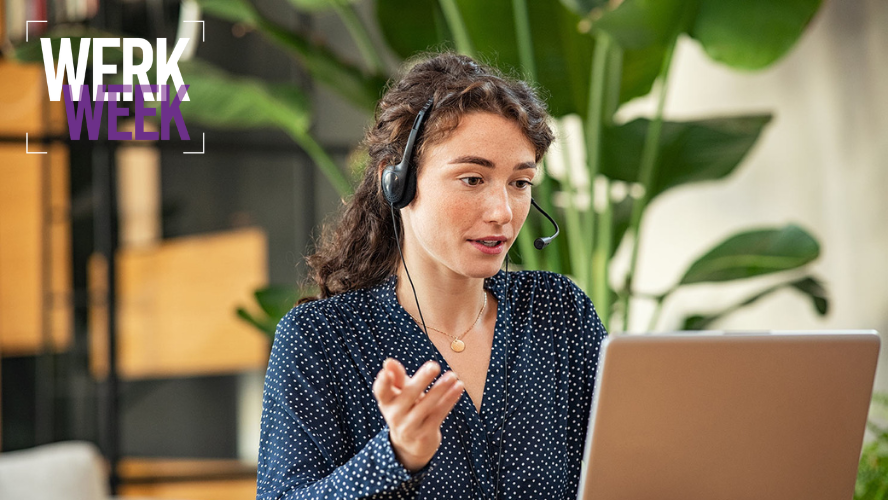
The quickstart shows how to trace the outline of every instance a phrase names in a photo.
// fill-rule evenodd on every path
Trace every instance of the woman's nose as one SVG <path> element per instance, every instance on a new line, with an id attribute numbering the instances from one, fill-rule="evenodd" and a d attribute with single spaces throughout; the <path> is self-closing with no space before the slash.
<path id="1" fill-rule="evenodd" d="M 486 217 L 487 221 L 502 225 L 509 223 L 512 218 L 512 212 L 511 201 L 506 187 L 500 189 L 496 189 L 490 195 L 486 204 Z"/>

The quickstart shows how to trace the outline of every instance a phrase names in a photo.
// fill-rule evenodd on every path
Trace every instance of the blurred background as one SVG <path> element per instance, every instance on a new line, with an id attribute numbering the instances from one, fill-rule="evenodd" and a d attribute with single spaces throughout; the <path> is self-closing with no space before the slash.
<path id="1" fill-rule="evenodd" d="M 301 294 L 307 256 L 323 222 L 336 212 L 364 166 L 359 143 L 385 85 L 405 60 L 427 50 L 457 50 L 536 84 L 551 106 L 557 139 L 534 195 L 562 224 L 562 235 L 544 253 L 529 249 L 533 239 L 551 230 L 533 215 L 511 255 L 518 267 L 568 273 L 591 297 L 612 334 L 686 329 L 793 330 L 888 329 L 888 182 L 888 3 L 880 0 L 719 2 L 562 0 L 252 0 L 1 0 L 0 18 L 0 470 L 30 460 L 43 464 L 56 453 L 77 459 L 77 450 L 48 447 L 51 443 L 87 442 L 81 456 L 98 465 L 91 480 L 97 495 L 197 500 L 254 498 L 262 387 L 274 325 Z M 57 58 L 60 38 L 72 38 L 75 55 L 82 37 L 164 38 L 170 51 L 177 39 L 190 38 L 179 64 L 191 101 L 181 104 L 189 140 L 172 127 L 170 141 L 109 141 L 105 122 L 97 140 L 70 139 L 64 103 L 49 100 L 39 38 L 52 39 Z M 888 486 L 888 435 L 879 425 L 876 404 L 856 497 L 869 498 Z M 125 54 L 106 48 L 104 62 L 120 64 Z M 878 370 L 875 390 L 888 391 L 888 373 Z M 118 129 L 133 131 L 133 120 L 121 118 Z M 104 83 L 123 81 L 120 70 Z"/>

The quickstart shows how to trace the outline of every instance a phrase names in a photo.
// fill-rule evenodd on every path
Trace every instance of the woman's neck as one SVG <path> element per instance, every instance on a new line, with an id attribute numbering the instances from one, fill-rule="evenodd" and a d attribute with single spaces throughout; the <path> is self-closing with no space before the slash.
<path id="1" fill-rule="evenodd" d="M 421 325 L 420 313 L 416 303 L 418 299 L 426 326 L 441 330 L 455 338 L 472 326 L 478 317 L 484 301 L 484 279 L 459 276 L 448 270 L 427 269 L 420 263 L 408 264 L 416 293 L 415 297 L 403 265 L 399 265 L 396 292 L 399 303 Z"/>

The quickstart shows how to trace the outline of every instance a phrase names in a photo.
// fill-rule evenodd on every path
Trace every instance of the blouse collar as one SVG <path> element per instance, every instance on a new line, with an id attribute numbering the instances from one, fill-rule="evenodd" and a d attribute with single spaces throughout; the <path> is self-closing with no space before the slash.
<path id="1" fill-rule="evenodd" d="M 372 289 L 373 295 L 382 303 L 387 307 L 400 307 L 395 293 L 398 277 L 394 274 L 387 278 L 381 283 Z M 506 284 L 507 278 L 506 274 L 503 270 L 499 270 L 496 274 L 484 279 L 484 288 L 492 292 L 498 301 L 506 300 Z"/>

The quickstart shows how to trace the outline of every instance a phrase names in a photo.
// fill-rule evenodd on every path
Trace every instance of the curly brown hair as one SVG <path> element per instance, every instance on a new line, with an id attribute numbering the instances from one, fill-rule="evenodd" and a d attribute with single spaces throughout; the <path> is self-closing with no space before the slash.
<path id="1" fill-rule="evenodd" d="M 390 87 L 378 104 L 374 124 L 367 132 L 363 144 L 369 157 L 362 180 L 351 199 L 345 205 L 335 225 L 325 227 L 315 253 L 305 259 L 310 267 L 309 277 L 319 289 L 319 296 L 301 298 L 300 303 L 376 285 L 395 272 L 398 264 L 398 252 L 391 210 L 382 193 L 380 175 L 385 166 L 399 162 L 416 115 L 431 98 L 433 103 L 421 134 L 416 141 L 411 168 L 420 168 L 425 147 L 446 139 L 458 126 L 461 116 L 474 112 L 491 112 L 515 121 L 534 148 L 536 162 L 541 160 L 554 138 L 547 121 L 548 117 L 546 106 L 531 86 L 525 82 L 507 77 L 494 68 L 481 64 L 466 56 L 450 53 L 443 53 L 430 57 L 426 56 L 405 66 L 406 70 Z M 397 227 L 400 228 L 400 214 L 396 211 Z"/>

